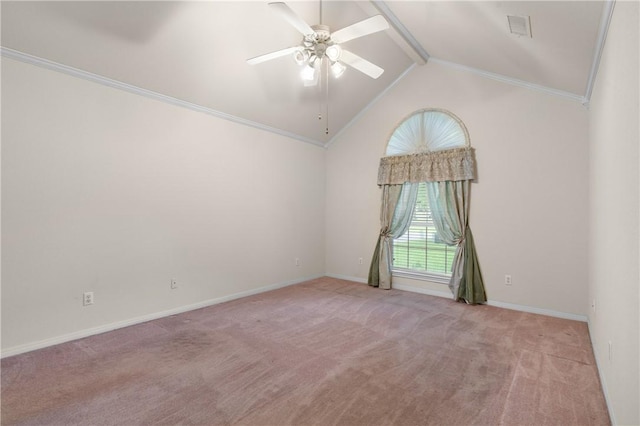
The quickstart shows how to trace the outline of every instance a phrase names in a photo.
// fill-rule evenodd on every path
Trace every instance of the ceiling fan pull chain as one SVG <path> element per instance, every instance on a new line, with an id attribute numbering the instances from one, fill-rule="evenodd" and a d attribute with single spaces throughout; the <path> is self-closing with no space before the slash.
<path id="1" fill-rule="evenodd" d="M 318 78 L 318 83 L 317 87 L 318 93 L 318 120 L 322 120 L 323 103 L 322 98 L 322 92 L 323 94 L 322 88 L 323 84 L 322 71 L 322 67 L 318 66 L 317 70 L 319 70 L 317 72 L 321 73 L 319 77 Z"/>
<path id="2" fill-rule="evenodd" d="M 324 72 L 324 76 L 326 80 L 325 83 L 325 100 L 326 116 L 326 120 L 325 125 L 326 123 L 325 134 L 328 135 L 329 133 L 329 61 L 327 57 L 324 61 L 325 67 Z"/>

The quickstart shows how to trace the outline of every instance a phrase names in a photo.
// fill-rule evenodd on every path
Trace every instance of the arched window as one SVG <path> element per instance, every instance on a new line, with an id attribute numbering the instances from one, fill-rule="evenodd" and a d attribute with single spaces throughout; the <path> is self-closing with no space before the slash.
<path id="1" fill-rule="evenodd" d="M 369 284 L 387 289 L 391 288 L 392 272 L 447 281 L 455 299 L 474 304 L 486 302 L 486 297 L 472 236 L 468 223 L 470 182 L 475 178 L 475 159 L 470 144 L 468 131 L 460 119 L 450 112 L 439 109 L 424 109 L 415 112 L 401 122 L 394 130 L 388 142 L 386 154 L 380 161 L 378 183 L 382 188 L 381 229 L 369 272 Z"/>
<path id="2" fill-rule="evenodd" d="M 402 121 L 393 131 L 387 144 L 386 155 L 391 156 L 414 154 L 438 151 L 455 148 L 470 146 L 468 131 L 460 119 L 448 111 L 440 109 L 423 109 L 413 113 Z"/>
<path id="3" fill-rule="evenodd" d="M 392 269 L 395 276 L 403 276 L 445 283 L 449 283 L 456 245 L 444 243 L 437 233 L 427 193 L 427 182 L 419 182 L 416 201 L 411 221 L 403 235 L 393 239 L 392 252 Z M 401 122 L 394 130 L 389 139 L 386 151 L 387 156 L 419 154 L 469 146 L 468 131 L 460 119 L 448 111 L 439 109 L 424 109 L 415 112 Z"/>

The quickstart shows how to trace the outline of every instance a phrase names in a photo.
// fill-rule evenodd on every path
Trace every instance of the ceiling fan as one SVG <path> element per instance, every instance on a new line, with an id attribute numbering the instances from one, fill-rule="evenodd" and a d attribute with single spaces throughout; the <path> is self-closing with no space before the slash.
<path id="1" fill-rule="evenodd" d="M 310 26 L 283 2 L 274 2 L 268 3 L 272 10 L 277 13 L 303 35 L 302 44 L 258 56 L 246 61 L 251 65 L 258 64 L 273 59 L 291 54 L 298 64 L 304 66 L 301 75 L 306 86 L 317 85 L 323 64 L 327 69 L 326 74 L 329 68 L 335 77 L 339 77 L 346 69 L 345 64 L 357 70 L 374 79 L 378 78 L 385 70 L 342 47 L 339 44 L 389 28 L 389 24 L 383 16 L 377 15 L 366 19 L 331 33 L 330 27 L 322 24 L 322 1 L 320 1 L 320 24 Z"/>

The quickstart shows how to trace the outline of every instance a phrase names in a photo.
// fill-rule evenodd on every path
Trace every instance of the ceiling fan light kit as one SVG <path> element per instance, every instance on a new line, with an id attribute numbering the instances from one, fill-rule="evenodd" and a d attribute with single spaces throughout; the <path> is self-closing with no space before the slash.
<path id="1" fill-rule="evenodd" d="M 305 87 L 306 86 L 313 86 L 317 85 L 320 73 L 319 68 L 319 62 L 315 62 L 313 66 L 310 64 L 305 65 L 301 72 L 301 76 Z"/>
<path id="2" fill-rule="evenodd" d="M 298 65 L 303 65 L 308 61 L 309 57 L 308 51 L 304 49 L 300 48 L 298 48 L 294 51 L 293 55 L 294 59 Z"/>
<path id="3" fill-rule="evenodd" d="M 283 2 L 273 2 L 268 5 L 285 20 L 304 36 L 300 45 L 283 49 L 252 58 L 247 60 L 248 64 L 253 65 L 283 56 L 292 55 L 295 62 L 302 67 L 301 75 L 304 86 L 316 86 L 319 82 L 325 86 L 325 100 L 328 106 L 328 76 L 325 77 L 326 81 L 322 83 L 321 73 L 328 74 L 330 69 L 335 79 L 340 77 L 349 66 L 374 79 L 378 78 L 385 70 L 351 52 L 342 48 L 339 44 L 390 28 L 384 16 L 378 15 L 363 20 L 332 33 L 329 26 L 321 24 L 310 26 Z M 322 22 L 322 4 L 320 0 L 320 21 Z M 328 134 L 328 124 L 326 131 Z"/>
<path id="4" fill-rule="evenodd" d="M 285 20 L 303 35 L 302 43 L 298 46 L 283 49 L 252 58 L 247 61 L 251 66 L 257 64 L 286 55 L 292 54 L 296 63 L 302 66 L 309 65 L 313 68 L 316 61 L 321 61 L 326 57 L 331 63 L 331 68 L 339 61 L 344 65 L 350 66 L 374 79 L 379 77 L 384 72 L 381 68 L 351 52 L 345 50 L 338 44 L 390 28 L 384 16 L 376 15 L 336 31 L 332 33 L 329 26 L 321 24 L 310 26 L 303 20 L 288 6 L 282 2 L 273 2 L 268 5 Z M 342 70 L 339 65 L 336 70 Z"/>
<path id="5" fill-rule="evenodd" d="M 346 66 L 339 62 L 336 62 L 332 64 L 331 68 L 332 74 L 333 74 L 335 78 L 339 78 L 344 72 L 346 70 Z"/>
<path id="6" fill-rule="evenodd" d="M 341 50 L 340 46 L 336 44 L 335 44 L 328 46 L 325 51 L 325 53 L 327 56 L 332 62 L 336 62 L 340 58 Z"/>

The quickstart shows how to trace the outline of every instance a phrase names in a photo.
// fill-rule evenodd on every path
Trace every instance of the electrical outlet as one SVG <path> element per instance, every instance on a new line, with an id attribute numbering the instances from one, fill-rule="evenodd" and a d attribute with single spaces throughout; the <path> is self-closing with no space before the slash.
<path id="1" fill-rule="evenodd" d="M 300 266 L 300 260 L 299 258 L 295 258 L 295 264 L 296 266 Z"/>
<path id="2" fill-rule="evenodd" d="M 358 262 L 361 266 L 363 263 L 363 259 L 361 256 L 358 260 Z"/>
<path id="3" fill-rule="evenodd" d="M 512 279 L 511 275 L 505 275 L 504 277 L 504 281 L 505 285 L 510 286 L 512 285 Z"/>
<path id="4" fill-rule="evenodd" d="M 170 288 L 173 289 L 177 289 L 178 286 L 177 281 L 176 279 L 171 279 L 170 282 Z"/>
<path id="5" fill-rule="evenodd" d="M 83 295 L 83 306 L 86 306 L 94 304 L 94 293 L 92 292 L 84 292 Z"/>

